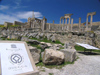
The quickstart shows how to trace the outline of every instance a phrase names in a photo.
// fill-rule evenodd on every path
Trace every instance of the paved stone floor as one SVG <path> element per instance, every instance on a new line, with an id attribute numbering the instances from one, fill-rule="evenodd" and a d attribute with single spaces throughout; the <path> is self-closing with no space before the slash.
<path id="1" fill-rule="evenodd" d="M 43 67 L 42 68 L 41 67 L 42 71 L 40 71 L 40 75 L 49 75 L 49 73 L 52 73 L 54 75 L 100 75 L 100 55 L 86 55 L 80 54 L 78 52 L 79 59 L 77 61 L 76 60 L 74 64 L 70 64 L 65 66 L 61 69 L 54 69 L 56 68 L 51 69 Z M 40 69 L 39 66 L 38 68 Z"/>

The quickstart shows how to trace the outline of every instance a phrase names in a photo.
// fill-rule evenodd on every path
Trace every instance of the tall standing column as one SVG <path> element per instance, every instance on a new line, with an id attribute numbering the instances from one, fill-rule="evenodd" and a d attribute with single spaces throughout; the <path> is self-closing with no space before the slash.
<path id="1" fill-rule="evenodd" d="M 50 23 L 49 25 L 49 32 L 50 30 Z"/>
<path id="2" fill-rule="evenodd" d="M 92 27 L 93 15 L 91 15 L 91 24 L 90 22 L 91 26 Z"/>
<path id="3" fill-rule="evenodd" d="M 71 31 L 73 31 L 73 17 L 71 20 Z"/>
<path id="4" fill-rule="evenodd" d="M 34 24 L 34 20 L 33 23 L 33 28 L 35 28 Z"/>
<path id="5" fill-rule="evenodd" d="M 66 29 L 67 27 L 67 17 L 66 19 L 65 26 L 65 30 L 68 30 Z"/>
<path id="6" fill-rule="evenodd" d="M 43 18 L 43 26 L 42 30 L 44 33 L 44 31 L 45 27 L 44 29 L 45 25 L 45 20 Z"/>
<path id="7" fill-rule="evenodd" d="M 88 17 L 87 15 L 86 25 L 86 29 L 88 29 Z"/>
<path id="8" fill-rule="evenodd" d="M 61 23 L 61 17 L 60 19 L 60 25 Z"/>
<path id="9" fill-rule="evenodd" d="M 70 26 L 70 16 L 69 19 L 68 30 L 69 32 Z"/>
<path id="10" fill-rule="evenodd" d="M 65 23 L 67 26 L 67 17 L 66 19 L 66 23 Z"/>
<path id="11" fill-rule="evenodd" d="M 81 29 L 81 18 L 79 18 L 79 33 Z"/>
<path id="12" fill-rule="evenodd" d="M 63 19 L 63 25 L 64 23 L 64 17 Z"/>
<path id="13" fill-rule="evenodd" d="M 64 17 L 63 19 L 62 30 L 65 28 L 63 28 L 64 26 Z"/>

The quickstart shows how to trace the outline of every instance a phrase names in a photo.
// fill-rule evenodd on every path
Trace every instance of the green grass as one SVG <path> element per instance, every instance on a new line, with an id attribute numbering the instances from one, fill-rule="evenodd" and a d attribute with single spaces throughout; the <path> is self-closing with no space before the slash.
<path id="1" fill-rule="evenodd" d="M 20 27 L 20 25 L 8 25 L 8 29 L 10 27 Z"/>
<path id="2" fill-rule="evenodd" d="M 4 28 L 5 26 L 4 25 L 0 25 L 0 28 Z"/>
<path id="3" fill-rule="evenodd" d="M 20 41 L 20 39 L 9 39 L 2 37 L 1 38 L 2 40 L 6 40 L 13 41 Z"/>
<path id="4" fill-rule="evenodd" d="M 49 75 L 55 75 L 53 73 L 49 73 Z"/>
<path id="5" fill-rule="evenodd" d="M 76 45 L 75 44 L 75 49 L 78 51 L 84 51 L 84 47 L 83 47 Z"/>
<path id="6" fill-rule="evenodd" d="M 6 38 L 2 37 L 1 38 L 2 40 L 6 40 Z"/>
<path id="7" fill-rule="evenodd" d="M 44 62 L 40 62 L 37 64 L 35 65 L 37 66 L 44 67 L 42 66 L 52 69 L 53 68 L 60 69 L 66 65 L 70 64 L 74 64 L 74 62 L 65 62 L 60 65 L 46 65 L 42 63 Z"/>
<path id="8" fill-rule="evenodd" d="M 80 58 L 78 56 L 77 59 L 73 62 L 64 62 L 60 65 L 47 65 L 43 64 L 42 59 L 41 59 L 39 63 L 36 64 L 36 66 L 37 66 L 44 67 L 42 66 L 52 69 L 53 68 L 60 69 L 65 66 L 69 64 L 74 64 L 74 62 L 78 59 Z"/>
<path id="9" fill-rule="evenodd" d="M 28 42 L 25 43 L 27 43 L 34 47 L 38 48 L 36 49 L 41 49 L 41 53 L 42 52 L 45 50 L 43 49 L 38 45 L 32 44 Z"/>
<path id="10" fill-rule="evenodd" d="M 43 42 L 55 44 L 60 44 L 65 45 L 58 40 L 54 41 L 56 42 L 51 42 L 53 41 L 46 39 L 48 38 L 39 39 L 35 38 L 31 38 L 29 39 L 37 40 L 41 42 Z"/>
<path id="11" fill-rule="evenodd" d="M 15 41 L 22 41 L 19 39 L 8 39 L 6 40 Z"/>

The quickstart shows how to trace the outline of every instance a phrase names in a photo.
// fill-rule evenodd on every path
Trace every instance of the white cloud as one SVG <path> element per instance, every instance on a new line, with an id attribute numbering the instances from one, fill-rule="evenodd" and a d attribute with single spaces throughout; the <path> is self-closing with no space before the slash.
<path id="1" fill-rule="evenodd" d="M 1 5 L 0 6 L 0 10 L 4 10 L 9 9 L 9 6 Z"/>
<path id="2" fill-rule="evenodd" d="M 21 21 L 19 19 L 13 16 L 1 14 L 0 12 L 0 24 L 4 24 L 4 22 L 12 22 L 13 23 L 15 21 Z"/>
<path id="3" fill-rule="evenodd" d="M 33 13 L 33 11 L 29 11 L 27 12 L 20 12 L 17 14 L 17 18 L 18 17 L 21 19 L 27 19 L 28 17 L 32 17 Z M 41 18 L 42 16 L 43 15 L 39 12 L 34 12 L 35 18 Z"/>
<path id="4" fill-rule="evenodd" d="M 20 5 L 21 1 L 22 0 L 14 0 L 14 2 L 18 7 Z"/>
<path id="5" fill-rule="evenodd" d="M 21 21 L 22 19 L 26 19 L 27 20 L 29 17 L 32 17 L 33 14 L 33 11 L 27 11 L 27 12 L 16 12 L 15 14 L 11 13 L 9 15 L 5 15 L 6 14 L 0 13 L 0 24 L 4 24 L 4 23 L 6 21 L 6 22 L 12 22 L 13 23 L 14 21 Z M 42 19 L 43 16 L 42 15 L 40 12 L 34 12 L 35 18 L 39 18 L 39 19 Z M 16 15 L 15 15 L 16 14 Z"/>

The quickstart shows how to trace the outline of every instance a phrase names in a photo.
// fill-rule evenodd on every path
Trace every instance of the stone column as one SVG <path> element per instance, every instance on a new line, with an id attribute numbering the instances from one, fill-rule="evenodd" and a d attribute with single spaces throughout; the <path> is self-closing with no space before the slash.
<path id="1" fill-rule="evenodd" d="M 33 28 L 35 28 L 34 24 L 34 20 L 33 23 Z"/>
<path id="2" fill-rule="evenodd" d="M 50 23 L 49 25 L 49 32 L 50 30 Z"/>
<path id="3" fill-rule="evenodd" d="M 66 29 L 67 27 L 67 17 L 66 19 L 65 26 L 65 30 L 68 30 Z"/>
<path id="4" fill-rule="evenodd" d="M 79 18 L 79 33 L 81 29 L 81 18 Z"/>
<path id="5" fill-rule="evenodd" d="M 53 25 L 55 21 L 53 19 Z"/>
<path id="6" fill-rule="evenodd" d="M 44 18 L 43 20 L 43 25 L 42 30 L 44 33 L 45 22 Z"/>
<path id="7" fill-rule="evenodd" d="M 60 23 L 61 25 L 61 20 L 62 20 L 60 17 Z"/>
<path id="8" fill-rule="evenodd" d="M 65 23 L 67 26 L 67 17 L 66 19 L 66 23 Z"/>
<path id="9" fill-rule="evenodd" d="M 86 29 L 88 29 L 88 17 L 87 15 L 86 24 Z"/>
<path id="10" fill-rule="evenodd" d="M 73 31 L 73 17 L 71 20 L 71 31 Z"/>
<path id="11" fill-rule="evenodd" d="M 63 19 L 62 30 L 64 29 L 64 17 Z"/>
<path id="12" fill-rule="evenodd" d="M 63 25 L 64 23 L 64 17 L 63 19 Z"/>
<path id="13" fill-rule="evenodd" d="M 92 27 L 93 15 L 91 15 L 91 22 L 90 20 L 91 24 L 90 22 L 91 26 Z"/>
<path id="14" fill-rule="evenodd" d="M 70 24 L 70 16 L 69 19 L 68 30 L 69 32 Z"/>

